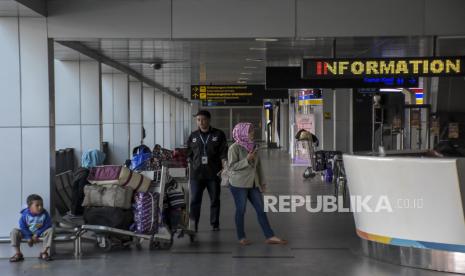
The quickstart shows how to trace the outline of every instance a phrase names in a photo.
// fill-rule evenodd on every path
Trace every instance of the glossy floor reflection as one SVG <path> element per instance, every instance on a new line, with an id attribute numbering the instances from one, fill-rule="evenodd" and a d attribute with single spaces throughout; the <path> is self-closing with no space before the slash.
<path id="1" fill-rule="evenodd" d="M 269 213 L 271 223 L 277 235 L 289 240 L 288 246 L 272 246 L 264 244 L 264 238 L 258 225 L 252 205 L 248 205 L 246 221 L 246 234 L 254 242 L 251 246 L 243 247 L 239 246 L 236 241 L 233 220 L 234 207 L 231 195 L 227 189 L 223 189 L 222 195 L 221 232 L 212 232 L 208 224 L 209 210 L 209 202 L 207 192 L 205 196 L 201 224 L 197 243 L 190 245 L 188 237 L 177 240 L 170 251 L 148 251 L 146 244 L 143 250 L 118 250 L 105 254 L 90 245 L 84 247 L 84 256 L 78 260 L 72 257 L 70 248 L 61 246 L 57 249 L 61 252 L 55 261 L 48 263 L 41 262 L 35 258 L 28 258 L 22 264 L 10 264 L 7 259 L 0 259 L 0 275 L 87 275 L 208 275 L 307 275 L 449 275 L 444 273 L 398 266 L 370 259 L 359 254 L 359 241 L 355 233 L 352 215 L 347 213 L 308 213 L 303 207 L 295 213 Z M 305 182 L 302 178 L 303 167 L 290 167 L 289 155 L 278 150 L 262 151 L 262 156 L 270 194 L 313 195 L 331 194 L 331 186 L 316 180 Z"/>

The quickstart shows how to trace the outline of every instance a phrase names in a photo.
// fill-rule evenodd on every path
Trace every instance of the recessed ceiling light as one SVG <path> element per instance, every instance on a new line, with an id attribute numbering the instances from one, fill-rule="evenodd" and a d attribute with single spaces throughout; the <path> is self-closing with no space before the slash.
<path id="1" fill-rule="evenodd" d="M 246 61 L 251 62 L 262 62 L 265 60 L 261 58 L 246 58 Z"/>
<path id="2" fill-rule="evenodd" d="M 249 50 L 256 51 L 265 51 L 268 49 L 266 48 L 252 47 L 250 48 L 249 49 Z"/>
<path id="3" fill-rule="evenodd" d="M 252 75 L 252 73 L 248 72 L 242 72 L 239 74 L 244 75 Z"/>
<path id="4" fill-rule="evenodd" d="M 279 40 L 275 38 L 257 38 L 254 40 L 258 41 L 267 42 L 275 42 Z"/>

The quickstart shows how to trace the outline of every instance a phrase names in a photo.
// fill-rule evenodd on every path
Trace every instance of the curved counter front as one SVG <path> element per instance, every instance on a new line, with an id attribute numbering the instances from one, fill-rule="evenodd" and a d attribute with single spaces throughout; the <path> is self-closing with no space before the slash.
<path id="1" fill-rule="evenodd" d="M 351 199 L 351 203 L 358 235 L 362 240 L 365 253 L 372 257 L 403 265 L 443 271 L 465 273 L 465 221 L 464 217 L 465 183 L 465 160 L 461 158 L 432 158 L 391 156 L 383 157 L 352 155 L 344 155 L 344 162 Z M 370 208 L 361 208 L 365 206 Z"/>

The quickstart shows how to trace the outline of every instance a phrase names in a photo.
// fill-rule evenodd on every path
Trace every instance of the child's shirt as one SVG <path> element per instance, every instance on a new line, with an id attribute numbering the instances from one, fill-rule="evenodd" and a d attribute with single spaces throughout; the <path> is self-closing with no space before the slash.
<path id="1" fill-rule="evenodd" d="M 52 224 L 50 216 L 46 210 L 44 210 L 39 214 L 32 214 L 29 209 L 30 208 L 26 208 L 21 211 L 21 217 L 19 223 L 20 229 L 24 239 L 30 239 L 34 234 L 39 237 L 41 236 L 43 232 L 52 227 Z"/>

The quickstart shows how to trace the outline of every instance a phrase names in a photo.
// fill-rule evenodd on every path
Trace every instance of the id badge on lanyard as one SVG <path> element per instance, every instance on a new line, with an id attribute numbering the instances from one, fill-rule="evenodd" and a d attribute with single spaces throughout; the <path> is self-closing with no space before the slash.
<path id="1" fill-rule="evenodd" d="M 202 135 L 200 135 L 200 138 L 203 144 L 203 150 L 201 160 L 201 164 L 203 165 L 207 165 L 208 163 L 207 146 L 208 140 L 209 142 L 210 135 L 211 134 L 209 134 L 206 139 L 206 141 L 204 141 Z"/>
<path id="2" fill-rule="evenodd" d="M 202 156 L 202 160 L 201 160 L 203 165 L 207 165 L 208 163 L 208 156 Z"/>

